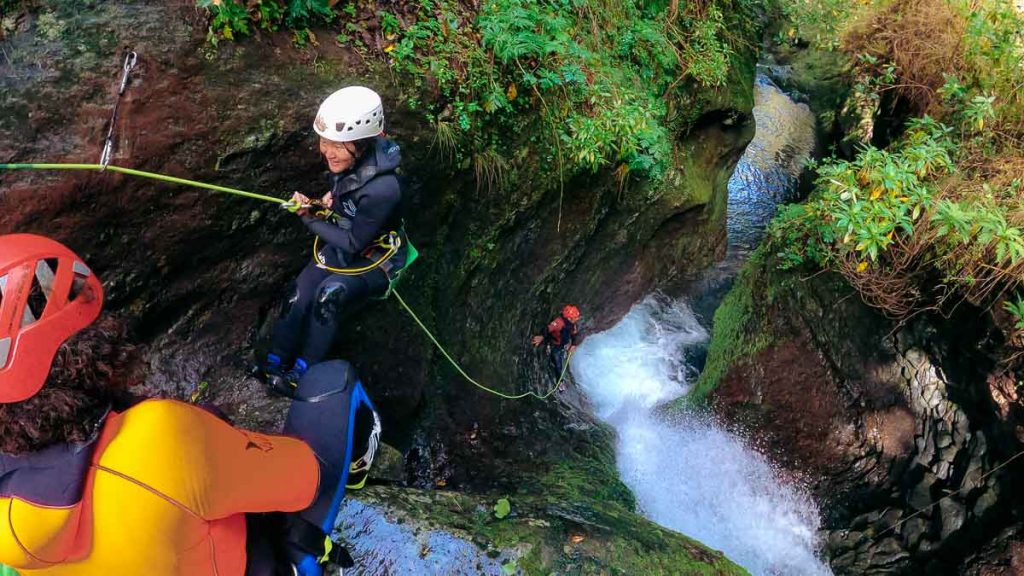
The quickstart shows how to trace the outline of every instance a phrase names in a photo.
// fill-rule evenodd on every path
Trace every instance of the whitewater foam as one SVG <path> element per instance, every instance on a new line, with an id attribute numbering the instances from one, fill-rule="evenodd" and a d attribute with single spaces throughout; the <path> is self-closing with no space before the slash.
<path id="1" fill-rule="evenodd" d="M 649 519 L 720 550 L 755 575 L 818 576 L 832 573 L 816 556 L 816 537 L 820 517 L 813 501 L 798 489 L 783 483 L 767 459 L 745 446 L 742 440 L 721 428 L 708 415 L 686 414 L 669 421 L 655 414 L 655 407 L 684 394 L 691 384 L 693 370 L 686 365 L 687 353 L 707 345 L 708 333 L 684 302 L 651 296 L 635 306 L 615 327 L 586 339 L 575 355 L 571 367 L 575 380 L 590 399 L 599 418 L 618 430 L 617 463 L 621 478 L 635 493 L 640 509 Z"/>

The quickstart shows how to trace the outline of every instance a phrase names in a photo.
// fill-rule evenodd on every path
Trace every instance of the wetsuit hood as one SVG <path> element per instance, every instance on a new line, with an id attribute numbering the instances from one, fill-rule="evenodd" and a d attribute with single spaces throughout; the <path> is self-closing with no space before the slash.
<path id="1" fill-rule="evenodd" d="M 43 562 L 61 561 L 74 553 L 83 543 L 80 527 L 81 504 L 85 482 L 97 440 L 95 436 L 91 441 L 81 444 L 52 446 L 37 452 L 18 456 L 0 454 L 0 551 L 0 564 L 23 566 Z"/>
<path id="2" fill-rule="evenodd" d="M 335 194 L 342 194 L 360 188 L 375 177 L 379 175 L 395 171 L 401 163 L 401 155 L 399 145 L 393 141 L 382 137 L 376 137 L 368 150 L 359 160 L 355 167 L 343 173 L 331 175 L 332 188 Z"/>

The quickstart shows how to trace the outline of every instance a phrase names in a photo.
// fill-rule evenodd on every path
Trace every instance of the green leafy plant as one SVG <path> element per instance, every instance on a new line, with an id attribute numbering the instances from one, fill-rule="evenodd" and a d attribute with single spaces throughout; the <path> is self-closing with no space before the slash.
<path id="1" fill-rule="evenodd" d="M 866 301 L 898 319 L 941 304 L 948 298 L 965 299 L 981 307 L 1000 306 L 1019 314 L 1019 299 L 1004 303 L 1003 294 L 1016 293 L 1024 281 L 1024 211 L 1020 205 L 1021 177 L 1024 166 L 1024 109 L 1020 69 L 1024 56 L 1024 16 L 1007 3 L 994 0 L 898 0 L 864 6 L 864 25 L 848 33 L 844 49 L 854 56 L 858 80 L 853 91 L 867 102 L 898 101 L 921 115 L 908 121 L 903 135 L 885 149 L 866 146 L 852 159 L 830 158 L 818 164 L 815 190 L 806 204 L 781 209 L 770 229 L 770 244 L 782 267 L 822 266 L 842 273 Z"/>
<path id="2" fill-rule="evenodd" d="M 775 39 L 778 43 L 807 41 L 813 43 L 816 47 L 834 51 L 839 48 L 847 25 L 856 18 L 857 13 L 866 9 L 870 2 L 851 0 L 787 0 L 778 2 L 774 6 L 781 15 L 781 25 Z"/>
<path id="3" fill-rule="evenodd" d="M 215 43 L 218 36 L 232 41 L 236 35 L 250 35 L 250 18 L 246 7 L 231 0 L 197 0 L 197 6 L 211 11 L 212 15 L 209 28 L 211 41 Z"/>
<path id="4" fill-rule="evenodd" d="M 308 45 L 317 46 L 318 44 L 317 38 L 313 32 L 307 28 L 297 29 L 292 31 L 292 41 L 295 46 L 301 48 L 308 46 Z"/>
<path id="5" fill-rule="evenodd" d="M 1004 309 L 1008 311 L 1013 316 L 1014 322 L 1014 328 L 1019 331 L 1024 331 L 1024 301 L 1018 296 L 1013 300 L 1006 300 L 1003 304 Z"/>
<path id="6" fill-rule="evenodd" d="M 817 194 L 811 202 L 782 211 L 770 231 L 781 249 L 780 257 L 788 265 L 801 265 L 809 260 L 819 265 L 829 265 L 850 254 L 857 258 L 859 271 L 863 271 L 897 240 L 897 234 L 912 235 L 915 225 L 933 204 L 933 192 L 926 183 L 929 178 L 948 173 L 952 168 L 950 129 L 926 117 L 912 123 L 901 148 L 895 153 L 871 147 L 866 148 L 850 161 L 836 159 L 824 162 L 818 169 Z M 805 238 L 805 242 L 796 241 L 797 237 Z"/>
<path id="7" fill-rule="evenodd" d="M 397 17 L 392 12 L 380 11 L 378 14 L 381 26 L 381 31 L 384 33 L 385 37 L 393 37 L 401 32 L 401 24 Z"/>
<path id="8" fill-rule="evenodd" d="M 494 515 L 498 520 L 503 519 L 509 515 L 511 511 L 511 506 L 509 500 L 506 498 L 499 498 L 494 507 Z"/>
<path id="9" fill-rule="evenodd" d="M 456 128 L 456 157 L 474 157 L 494 148 L 503 135 L 519 132 L 518 119 L 527 114 L 538 115 L 543 125 L 535 128 L 544 158 L 557 164 L 560 173 L 570 174 L 625 163 L 632 174 L 659 178 L 671 162 L 672 142 L 664 123 L 666 116 L 665 95 L 687 78 L 706 86 L 723 86 L 732 56 L 724 13 L 712 4 L 701 13 L 675 13 L 667 6 L 631 0 L 614 3 L 578 0 L 484 0 L 476 13 L 466 13 L 463 5 L 441 0 L 420 11 L 418 20 L 398 32 L 393 44 L 385 48 L 394 67 L 439 87 L 446 108 L 425 111 L 429 120 Z M 395 31 L 394 23 L 382 12 L 382 30 Z M 485 124 L 494 131 L 480 133 Z"/>
<path id="10" fill-rule="evenodd" d="M 450 163 L 475 167 L 480 181 L 490 188 L 505 185 L 523 157 L 518 151 L 529 149 L 534 162 L 566 179 L 580 172 L 623 166 L 619 174 L 659 180 L 673 163 L 673 136 L 702 112 L 696 104 L 670 117 L 667 102 L 699 88 L 725 87 L 737 44 L 759 0 L 736 0 L 726 8 L 715 1 L 681 5 L 677 2 L 640 0 L 483 0 L 477 4 L 454 0 L 429 0 L 391 5 L 371 3 L 360 11 L 352 1 L 333 5 L 327 0 L 196 0 L 211 13 L 210 40 L 234 39 L 264 28 L 288 27 L 296 45 L 316 44 L 310 28 L 313 22 L 336 22 L 333 39 L 339 44 L 361 48 L 367 13 L 375 15 L 380 31 L 380 48 L 388 65 L 409 79 L 406 104 L 439 128 L 436 146 Z"/>
<path id="11" fill-rule="evenodd" d="M 959 80 L 956 75 L 945 73 L 943 74 L 945 82 L 942 87 L 938 90 L 938 94 L 942 96 L 949 104 L 955 104 L 961 101 L 967 93 L 967 89 Z"/>
<path id="12" fill-rule="evenodd" d="M 219 39 L 234 40 L 238 37 L 250 35 L 254 29 L 274 31 L 283 25 L 296 32 L 295 41 L 303 45 L 310 40 L 309 26 L 317 22 L 330 21 L 335 17 L 328 0 L 196 0 L 197 6 L 210 11 L 209 40 L 215 45 Z"/>
<path id="13" fill-rule="evenodd" d="M 995 96 L 975 95 L 962 109 L 962 113 L 968 124 L 977 131 L 983 130 L 985 125 L 985 121 L 995 118 L 996 114 L 993 104 L 995 100 Z"/>

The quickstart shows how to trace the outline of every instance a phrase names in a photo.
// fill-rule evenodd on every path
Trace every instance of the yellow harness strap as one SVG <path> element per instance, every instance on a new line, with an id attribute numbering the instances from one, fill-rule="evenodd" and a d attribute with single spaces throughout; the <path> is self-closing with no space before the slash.
<path id="1" fill-rule="evenodd" d="M 319 250 L 319 236 L 315 237 L 313 248 L 313 258 L 318 267 L 333 273 L 345 275 L 359 275 L 367 273 L 381 266 L 397 252 L 401 245 L 401 238 L 396 231 L 392 231 L 387 234 L 381 236 L 371 245 L 372 247 L 385 248 L 385 253 L 377 260 L 366 266 L 355 268 L 336 268 L 328 266 L 325 261 L 321 256 Z"/>

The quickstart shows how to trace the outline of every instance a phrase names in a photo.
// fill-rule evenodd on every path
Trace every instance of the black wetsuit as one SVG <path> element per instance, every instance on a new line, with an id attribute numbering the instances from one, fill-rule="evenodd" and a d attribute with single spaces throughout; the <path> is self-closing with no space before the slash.
<path id="1" fill-rule="evenodd" d="M 294 401 L 290 407 L 282 433 L 304 440 L 315 453 L 320 463 L 320 487 L 315 501 L 306 509 L 295 513 L 248 514 L 247 519 L 250 530 L 247 540 L 247 576 L 277 576 L 281 561 L 298 564 L 302 557 L 309 553 L 319 556 L 323 550 L 314 551 L 305 547 L 322 545 L 324 536 L 330 532 L 325 526 L 333 527 L 343 499 L 351 462 L 376 448 L 376 442 L 370 447 L 374 408 L 366 396 L 354 368 L 345 360 L 332 360 L 311 367 L 298 384 Z"/>
<path id="2" fill-rule="evenodd" d="M 331 175 L 333 206 L 333 216 L 325 221 L 311 216 L 302 218 L 307 227 L 320 238 L 319 256 L 331 268 L 359 268 L 378 260 L 380 252 L 371 254 L 369 259 L 366 252 L 378 237 L 391 231 L 401 232 L 401 222 L 397 214 L 401 195 L 399 182 L 395 172 L 401 160 L 398 144 L 379 136 L 352 170 Z M 320 361 L 329 353 L 342 319 L 371 297 L 385 294 L 391 276 L 406 264 L 407 246 L 403 235 L 401 248 L 383 266 L 360 275 L 345 275 L 333 273 L 311 262 L 298 276 L 281 318 L 275 326 L 270 351 L 286 361 L 301 357 L 310 365 Z"/>
<path id="3" fill-rule="evenodd" d="M 556 377 L 561 377 L 568 355 L 567 346 L 575 346 L 579 344 L 580 336 L 578 325 L 568 319 L 564 315 L 560 315 L 549 323 L 544 335 L 544 343 L 550 346 L 550 358 Z"/>

